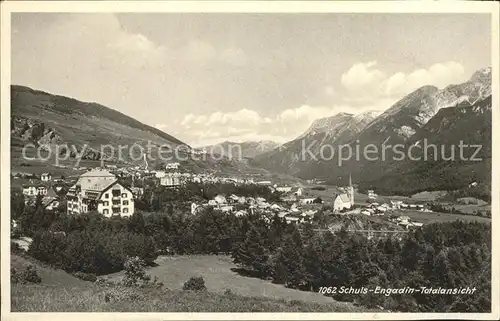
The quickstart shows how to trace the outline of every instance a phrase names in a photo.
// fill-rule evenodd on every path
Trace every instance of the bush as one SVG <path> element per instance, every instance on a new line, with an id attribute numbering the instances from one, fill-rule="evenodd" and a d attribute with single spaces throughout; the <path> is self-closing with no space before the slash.
<path id="1" fill-rule="evenodd" d="M 113 287 L 106 291 L 102 294 L 102 298 L 104 302 L 113 302 L 134 301 L 139 301 L 144 300 L 144 294 L 139 291 L 135 289 L 128 288 L 124 288 L 117 286 L 118 287 Z"/>
<path id="2" fill-rule="evenodd" d="M 144 261 L 138 257 L 129 257 L 124 264 L 125 276 L 122 283 L 126 286 L 136 286 L 142 283 L 148 283 L 152 277 L 146 274 L 145 269 L 146 265 Z"/>
<path id="3" fill-rule="evenodd" d="M 190 291 L 203 291 L 207 290 L 203 277 L 192 277 L 187 281 L 185 282 L 183 286 L 183 290 Z"/>
<path id="4" fill-rule="evenodd" d="M 15 268 L 11 268 L 10 279 L 12 284 L 19 283 L 20 283 L 19 280 L 20 275 L 19 271 Z"/>
<path id="5" fill-rule="evenodd" d="M 122 282 L 124 286 L 131 287 L 139 286 L 142 287 L 149 287 L 162 288 L 164 283 L 159 282 L 156 277 L 152 280 L 150 275 L 146 274 L 145 270 L 146 264 L 141 258 L 137 257 L 131 257 L 126 260 L 124 265 L 125 271 L 125 276 Z"/>
<path id="6" fill-rule="evenodd" d="M 14 283 L 26 284 L 29 283 L 41 283 L 42 279 L 38 274 L 36 267 L 32 265 L 28 265 L 23 271 L 19 272 L 16 268 L 12 268 L 11 271 L 11 282 Z"/>

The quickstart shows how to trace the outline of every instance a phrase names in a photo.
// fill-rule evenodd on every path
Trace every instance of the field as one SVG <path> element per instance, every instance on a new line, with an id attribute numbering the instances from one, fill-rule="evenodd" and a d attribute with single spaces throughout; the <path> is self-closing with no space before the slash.
<path id="1" fill-rule="evenodd" d="M 308 294 L 312 297 L 323 297 L 319 294 L 304 292 L 303 296 L 285 288 L 273 290 L 265 286 L 268 282 L 250 278 L 247 283 L 234 277 L 225 278 L 233 272 L 225 270 L 231 265 L 220 257 L 188 257 L 159 260 L 160 266 L 150 270 L 156 275 L 163 275 L 163 279 L 166 283 L 164 289 L 116 288 L 99 287 L 89 282 L 82 281 L 60 270 L 56 270 L 42 265 L 35 260 L 12 255 L 12 267 L 21 268 L 31 263 L 36 265 L 42 280 L 42 284 L 13 284 L 11 288 L 11 311 L 16 312 L 207 312 L 367 312 L 369 309 L 334 301 L 325 297 L 317 302 L 305 302 L 299 299 L 307 299 Z M 196 273 L 204 276 L 208 290 L 204 292 L 193 292 L 180 290 L 185 279 Z M 255 296 L 242 296 L 235 292 L 239 289 L 240 293 L 250 293 L 244 290 L 244 286 L 250 286 Z M 261 286 L 268 291 L 266 296 L 258 290 Z M 235 289 L 225 293 L 217 293 L 222 289 Z M 237 282 L 236 286 L 231 286 L 230 282 Z M 119 273 L 113 277 L 119 278 Z M 278 294 L 283 295 L 275 299 Z"/>
<path id="2" fill-rule="evenodd" d="M 447 222 L 458 220 L 462 220 L 468 222 L 476 221 L 483 223 L 491 223 L 491 219 L 472 215 L 464 215 L 447 213 L 427 212 L 416 211 L 408 210 L 401 210 L 397 211 L 393 211 L 387 212 L 384 216 L 380 216 L 388 219 L 390 215 L 409 216 L 412 220 L 426 224 L 432 223 Z"/>
<path id="3" fill-rule="evenodd" d="M 326 202 L 333 202 L 335 196 L 337 191 L 337 188 L 333 186 L 323 186 L 326 190 L 317 190 L 311 189 L 312 185 L 311 187 L 304 187 L 304 195 L 312 197 L 319 197 Z M 377 202 L 381 203 L 388 202 L 391 200 L 398 200 L 410 202 L 416 202 L 412 198 L 403 196 L 378 196 Z M 366 205 L 368 200 L 368 195 L 366 194 L 359 193 L 355 191 L 354 196 L 355 204 L 362 205 Z"/>
<path id="4" fill-rule="evenodd" d="M 209 291 L 220 294 L 224 293 L 228 289 L 235 294 L 247 297 L 266 297 L 264 298 L 295 300 L 316 303 L 330 303 L 335 302 L 330 298 L 317 293 L 302 291 L 286 288 L 282 285 L 278 285 L 262 279 L 240 275 L 232 270 L 236 267 L 228 256 L 195 255 L 197 256 L 165 256 L 159 257 L 155 262 L 159 265 L 148 270 L 149 274 L 158 277 L 159 281 L 164 283 L 167 288 L 175 290 L 182 289 L 183 283 L 193 276 L 202 276 Z M 111 275 L 111 280 L 118 280 L 123 276 L 123 272 Z"/>

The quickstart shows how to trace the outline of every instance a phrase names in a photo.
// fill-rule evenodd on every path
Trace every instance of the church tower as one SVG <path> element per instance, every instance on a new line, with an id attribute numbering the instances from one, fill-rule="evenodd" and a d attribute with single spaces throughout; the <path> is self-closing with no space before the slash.
<path id="1" fill-rule="evenodd" d="M 354 204 L 354 189 L 352 185 L 351 173 L 350 175 L 349 173 L 349 185 L 348 190 L 349 198 L 351 206 L 355 205 Z"/>

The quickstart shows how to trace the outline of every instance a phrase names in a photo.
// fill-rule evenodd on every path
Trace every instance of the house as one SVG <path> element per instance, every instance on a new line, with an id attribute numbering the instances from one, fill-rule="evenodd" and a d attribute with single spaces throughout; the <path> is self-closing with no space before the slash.
<path id="1" fill-rule="evenodd" d="M 169 163 L 165 165 L 165 169 L 168 170 L 173 170 L 171 169 L 177 170 L 179 167 L 181 165 L 177 162 L 172 162 L 174 163 Z"/>
<path id="2" fill-rule="evenodd" d="M 408 227 L 406 228 L 415 227 L 422 227 L 423 225 L 423 223 L 419 222 L 410 222 L 410 224 L 406 226 Z"/>
<path id="3" fill-rule="evenodd" d="M 299 200 L 299 203 L 303 205 L 309 204 L 313 204 L 315 199 L 316 198 L 303 198 Z"/>
<path id="4" fill-rule="evenodd" d="M 51 211 L 57 208 L 60 204 L 59 197 L 55 191 L 54 189 L 50 188 L 42 199 L 42 205 L 45 210 Z"/>
<path id="5" fill-rule="evenodd" d="M 408 223 L 410 221 L 410 217 L 406 216 L 401 216 L 397 218 L 396 221 L 400 223 Z"/>
<path id="6" fill-rule="evenodd" d="M 209 206 L 216 206 L 219 204 L 214 200 L 209 200 L 208 203 Z"/>
<path id="7" fill-rule="evenodd" d="M 391 205 L 393 210 L 400 209 L 403 202 L 401 201 L 392 201 L 391 199 L 390 203 L 391 201 Z"/>
<path id="8" fill-rule="evenodd" d="M 302 216 L 314 217 L 314 215 L 319 211 L 315 210 L 309 210 L 304 212 L 303 211 Z"/>
<path id="9" fill-rule="evenodd" d="M 38 191 L 37 186 L 31 185 L 25 185 L 22 190 L 23 194 L 27 196 L 34 196 L 38 195 Z"/>
<path id="10" fill-rule="evenodd" d="M 249 205 L 254 205 L 256 202 L 255 198 L 251 197 L 247 197 L 246 199 L 246 203 Z"/>
<path id="11" fill-rule="evenodd" d="M 176 172 L 174 173 L 165 173 L 165 176 L 161 177 L 160 180 L 160 185 L 173 188 L 173 187 L 177 187 L 181 185 L 181 174 Z"/>
<path id="12" fill-rule="evenodd" d="M 285 216 L 285 220 L 287 224 L 293 223 L 295 224 L 299 223 L 300 218 L 296 217 L 289 216 Z"/>
<path id="13" fill-rule="evenodd" d="M 275 189 L 277 191 L 283 193 L 288 193 L 292 191 L 292 187 L 290 186 L 285 185 L 283 186 L 277 186 L 276 184 Z"/>
<path id="14" fill-rule="evenodd" d="M 81 175 L 75 184 L 71 187 L 66 195 L 67 199 L 67 210 L 68 214 L 77 214 L 84 213 L 95 210 L 100 213 L 108 217 L 116 215 L 129 216 L 133 215 L 134 211 L 134 199 L 132 191 L 128 188 L 118 183 L 116 176 L 105 170 L 98 169 L 89 171 Z"/>
<path id="15" fill-rule="evenodd" d="M 191 214 L 194 215 L 196 214 L 198 206 L 197 204 L 193 202 L 191 205 Z"/>
<path id="16" fill-rule="evenodd" d="M 155 177 L 160 179 L 164 177 L 165 177 L 166 174 L 165 171 L 155 171 Z"/>
<path id="17" fill-rule="evenodd" d="M 221 211 L 226 213 L 229 212 L 233 211 L 233 206 L 231 205 L 224 205 L 219 208 L 220 210 Z"/>
<path id="18" fill-rule="evenodd" d="M 261 204 L 266 202 L 266 199 L 262 197 L 257 197 L 256 200 L 257 203 Z"/>
<path id="19" fill-rule="evenodd" d="M 240 197 L 236 196 L 238 195 L 233 194 L 231 196 L 230 194 L 229 200 L 230 198 L 231 202 L 235 202 L 233 203 L 239 202 Z"/>
<path id="20" fill-rule="evenodd" d="M 218 204 L 226 204 L 227 202 L 226 198 L 222 195 L 218 195 L 214 197 L 215 202 Z"/>
<path id="21" fill-rule="evenodd" d="M 298 197 L 302 196 L 303 192 L 303 189 L 299 187 L 296 188 L 292 190 L 293 195 L 298 196 Z"/>
<path id="22" fill-rule="evenodd" d="M 52 211 L 58 208 L 60 204 L 60 201 L 57 199 L 46 199 L 48 200 L 43 199 L 42 201 L 42 205 L 45 210 L 48 211 Z"/>
<path id="23" fill-rule="evenodd" d="M 285 211 L 281 211 L 283 212 L 279 212 L 278 215 L 279 218 L 282 218 L 288 215 L 289 213 Z"/>
<path id="24" fill-rule="evenodd" d="M 368 193 L 368 198 L 371 199 L 375 199 L 377 198 L 377 194 L 373 191 L 375 190 L 369 190 L 367 191 Z"/>
<path id="25" fill-rule="evenodd" d="M 23 194 L 30 197 L 34 197 L 39 195 L 43 195 L 42 196 L 47 194 L 47 187 L 42 185 L 24 185 L 22 190 Z"/>
<path id="26" fill-rule="evenodd" d="M 349 209 L 352 207 L 352 203 L 348 195 L 349 194 L 343 193 L 341 194 L 337 194 L 334 199 L 333 205 L 333 209 L 336 211 L 344 210 L 345 209 Z"/>
<path id="27" fill-rule="evenodd" d="M 240 210 L 236 212 L 235 215 L 237 217 L 239 217 L 247 215 L 247 211 L 243 210 Z"/>
<path id="28" fill-rule="evenodd" d="M 41 176 L 41 180 L 44 181 L 50 181 L 52 179 L 52 175 L 49 173 L 42 173 Z"/>
<path id="29" fill-rule="evenodd" d="M 371 212 L 367 210 L 363 210 L 362 209 L 361 214 L 369 216 L 371 216 Z"/>
<path id="30" fill-rule="evenodd" d="M 283 209 L 280 205 L 276 204 L 272 204 L 270 207 L 270 209 L 275 211 L 279 211 Z"/>

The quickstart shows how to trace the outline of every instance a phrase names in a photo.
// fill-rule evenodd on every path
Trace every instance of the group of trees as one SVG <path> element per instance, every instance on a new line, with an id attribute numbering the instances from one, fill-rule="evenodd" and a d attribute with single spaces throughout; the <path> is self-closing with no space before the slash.
<path id="1" fill-rule="evenodd" d="M 369 239 L 365 235 L 347 232 L 345 227 L 335 234 L 315 228 L 324 225 L 328 218 L 319 214 L 311 223 L 299 225 L 288 224 L 276 215 L 269 220 L 258 214 L 237 217 L 209 208 L 195 215 L 167 207 L 167 211 L 143 214 L 139 211 L 129 218 L 105 218 L 97 213 L 88 213 L 75 216 L 67 215 L 63 212 L 47 213 L 40 207 L 26 207 L 14 194 L 12 208 L 21 211 L 21 215 L 15 214 L 24 232 L 32 233 L 33 239 L 28 251 L 33 257 L 70 272 L 80 272 L 101 275 L 122 270 L 129 257 L 136 257 L 148 264 L 152 264 L 159 254 L 230 254 L 243 271 L 295 289 L 318 291 L 324 286 L 338 289 L 327 294 L 339 300 L 355 301 L 367 306 L 380 306 L 390 310 L 407 311 L 486 311 L 490 308 L 491 242 L 491 228 L 488 224 L 457 222 L 430 224 L 401 236 Z M 424 286 L 438 288 L 476 287 L 475 295 L 424 295 L 419 293 L 395 295 L 341 293 L 340 287 L 358 289 L 362 287 L 373 288 L 377 286 L 388 288 L 419 287 Z"/>
<path id="2" fill-rule="evenodd" d="M 406 311 L 453 311 L 486 311 L 490 309 L 490 285 L 491 265 L 490 227 L 480 223 L 467 223 L 459 221 L 449 223 L 431 224 L 408 234 L 404 237 L 368 239 L 362 235 L 348 232 L 344 229 L 334 235 L 329 232 L 315 232 L 310 225 L 306 225 L 300 232 L 295 225 L 283 225 L 276 222 L 267 227 L 259 223 L 251 225 L 245 235 L 233 252 L 234 261 L 258 276 L 292 288 L 317 291 L 325 287 L 331 287 L 329 294 L 338 300 L 356 301 L 361 304 L 372 307 L 378 306 L 389 310 Z M 370 292 L 366 294 L 352 293 L 341 289 L 374 289 L 378 286 L 384 288 L 400 288 L 409 287 L 419 289 L 423 286 L 437 288 L 456 288 L 469 286 L 478 290 L 472 295 L 426 295 L 418 293 L 386 296 Z"/>

